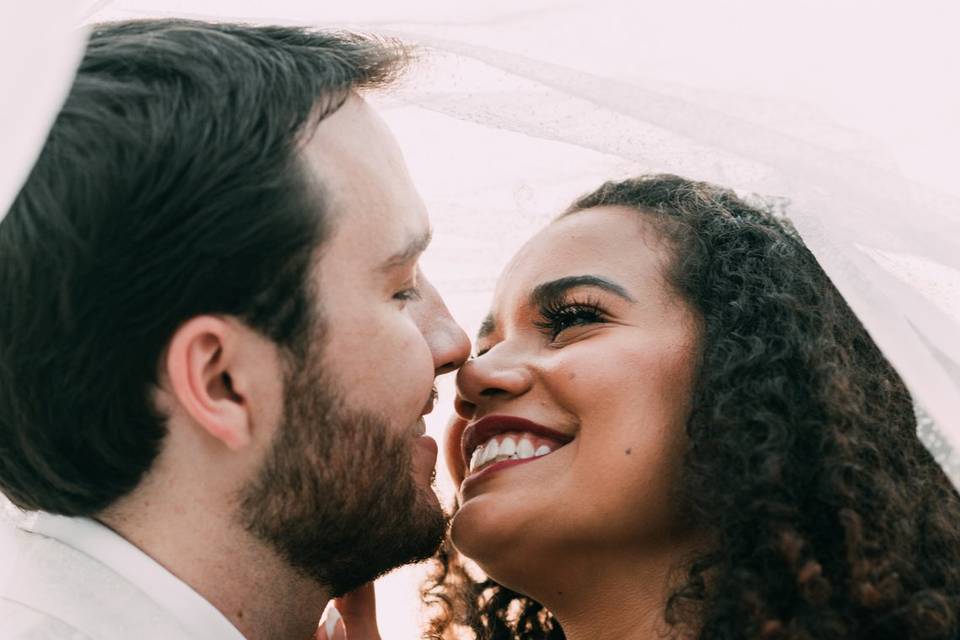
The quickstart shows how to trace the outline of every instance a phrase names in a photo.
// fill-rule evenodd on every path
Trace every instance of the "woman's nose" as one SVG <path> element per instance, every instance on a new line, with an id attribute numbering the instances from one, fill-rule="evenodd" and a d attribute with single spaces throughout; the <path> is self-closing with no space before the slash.
<path id="1" fill-rule="evenodd" d="M 458 396 L 454 402 L 458 414 L 467 419 L 471 419 L 478 406 L 515 398 L 527 392 L 532 384 L 532 376 L 528 368 L 511 354 L 500 349 L 501 344 L 482 355 L 467 362 L 462 366 L 457 376 Z"/>

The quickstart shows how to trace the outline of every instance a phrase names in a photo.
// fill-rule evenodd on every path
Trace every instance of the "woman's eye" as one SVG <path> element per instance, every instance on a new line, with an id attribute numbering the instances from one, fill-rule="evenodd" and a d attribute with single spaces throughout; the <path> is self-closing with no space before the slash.
<path id="1" fill-rule="evenodd" d="M 588 325 L 606 322 L 606 316 L 598 304 L 591 302 L 584 303 L 570 302 L 544 306 L 540 311 L 543 320 L 533 324 L 550 336 L 552 340 L 556 340 L 562 332 L 572 327 Z"/>

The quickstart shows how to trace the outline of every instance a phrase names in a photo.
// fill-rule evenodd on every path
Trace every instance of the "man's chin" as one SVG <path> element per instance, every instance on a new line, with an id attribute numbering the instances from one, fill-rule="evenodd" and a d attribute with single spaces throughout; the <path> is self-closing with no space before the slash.
<path id="1" fill-rule="evenodd" d="M 429 473 L 425 478 L 423 474 L 415 474 L 414 482 L 417 488 L 418 495 L 416 501 L 418 505 L 417 510 L 421 513 L 429 513 L 424 519 L 431 518 L 441 520 L 444 525 L 444 530 L 449 527 L 451 516 L 443 506 L 441 501 L 436 482 L 436 468 L 432 467 Z"/>
<path id="2" fill-rule="evenodd" d="M 440 505 L 439 500 L 432 489 L 424 489 L 421 494 L 415 507 L 411 512 L 410 526 L 406 530 L 398 529 L 395 533 L 394 542 L 403 541 L 394 547 L 394 555 L 380 556 L 376 565 L 368 560 L 372 556 L 367 556 L 368 562 L 328 575 L 331 581 L 326 585 L 330 588 L 332 596 L 337 597 L 355 589 L 401 566 L 419 563 L 433 557 L 444 541 L 449 522 L 448 517 Z M 386 540 L 378 551 L 382 554 L 383 550 L 391 545 Z"/>
<path id="3" fill-rule="evenodd" d="M 273 547 L 295 570 L 338 593 L 349 591 L 395 568 L 431 557 L 441 544 L 447 529 L 447 518 L 431 482 L 436 468 L 437 444 L 431 437 L 405 435 L 397 438 L 389 423 L 370 413 L 348 410 L 328 396 L 314 394 L 313 388 L 325 388 L 323 384 L 313 384 L 310 389 L 289 387 L 282 428 L 258 475 L 243 496 L 241 512 L 245 527 L 259 539 Z M 327 427 L 321 432 L 309 427 L 322 421 Z"/>
<path id="4" fill-rule="evenodd" d="M 417 520 L 422 526 L 421 531 L 423 540 L 433 540 L 432 545 L 426 544 L 423 550 L 424 557 L 417 559 L 425 559 L 431 557 L 441 545 L 450 523 L 451 518 L 442 505 L 435 487 L 432 483 L 427 487 L 418 490 L 418 506 L 416 511 L 419 516 Z"/>

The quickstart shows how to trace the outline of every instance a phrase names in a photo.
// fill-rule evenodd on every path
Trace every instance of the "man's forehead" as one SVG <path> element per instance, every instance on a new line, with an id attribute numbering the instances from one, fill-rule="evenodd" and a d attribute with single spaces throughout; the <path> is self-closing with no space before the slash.
<path id="1" fill-rule="evenodd" d="M 409 176 L 401 152 L 387 126 L 362 98 L 353 93 L 342 107 L 319 125 L 316 133 L 302 151 L 311 179 L 318 184 L 323 195 L 326 212 L 333 220 L 334 235 L 331 239 L 335 253 L 344 258 L 348 255 L 381 271 L 417 258 L 429 241 L 430 231 L 426 210 Z"/>
<path id="2" fill-rule="evenodd" d="M 381 211 L 374 213 L 355 207 L 337 207 L 331 234 L 325 243 L 324 258 L 330 260 L 346 259 L 359 265 L 366 264 L 366 268 L 377 274 L 389 275 L 399 269 L 403 269 L 416 262 L 432 241 L 432 230 L 426 215 L 420 216 L 408 211 Z"/>
<path id="3" fill-rule="evenodd" d="M 325 143 L 320 146 L 328 146 L 339 138 L 346 132 L 352 134 L 346 138 L 351 138 L 368 133 L 375 135 L 390 135 L 386 125 L 376 112 L 359 93 L 351 91 L 336 110 L 326 114 L 316 125 L 305 130 L 306 137 L 303 141 L 303 147 L 318 139 Z M 321 105 L 317 105 L 317 110 L 322 111 Z"/>

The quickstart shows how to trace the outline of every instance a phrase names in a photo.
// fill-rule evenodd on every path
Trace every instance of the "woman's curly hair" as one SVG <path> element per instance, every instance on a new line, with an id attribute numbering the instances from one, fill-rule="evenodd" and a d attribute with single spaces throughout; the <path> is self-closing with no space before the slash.
<path id="1" fill-rule="evenodd" d="M 564 215 L 600 206 L 626 206 L 651 220 L 673 249 L 667 279 L 700 317 L 702 327 L 693 408 L 686 427 L 689 439 L 680 494 L 687 518 L 712 536 L 713 544 L 683 570 L 679 587 L 670 595 L 664 614 L 668 622 L 702 640 L 957 639 L 960 596 L 960 499 L 944 473 L 920 442 L 911 398 L 903 383 L 789 223 L 764 205 L 752 206 L 728 190 L 667 174 L 607 183 L 577 201 Z M 428 636 L 444 639 L 465 626 L 479 639 L 564 638 L 560 625 L 539 603 L 488 580 L 478 581 L 468 574 L 448 541 L 437 557 L 435 574 L 423 590 L 424 599 L 439 607 Z"/>

